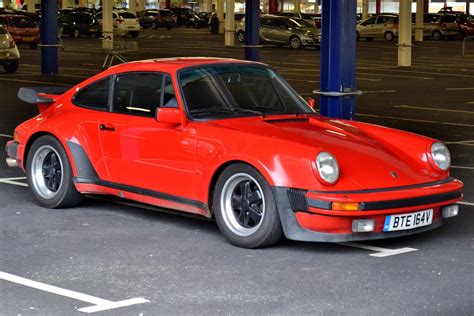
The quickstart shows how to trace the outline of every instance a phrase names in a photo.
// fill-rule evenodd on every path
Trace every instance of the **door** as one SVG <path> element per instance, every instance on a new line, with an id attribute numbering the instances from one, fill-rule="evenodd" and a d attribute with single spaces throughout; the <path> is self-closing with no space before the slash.
<path id="1" fill-rule="evenodd" d="M 375 16 L 373 17 L 371 17 L 360 23 L 358 29 L 359 29 L 359 33 L 361 37 L 374 37 L 374 28 L 377 17 Z"/>
<path id="2" fill-rule="evenodd" d="M 163 193 L 192 199 L 196 197 L 197 187 L 196 158 L 196 131 L 191 125 L 180 127 L 160 126 L 155 119 L 155 113 L 158 106 L 177 107 L 173 86 L 169 75 L 155 72 L 135 72 L 121 74 L 115 77 L 112 109 L 113 113 L 99 124 L 101 142 L 104 160 L 112 182 L 123 185 L 130 187 L 130 192 L 139 188 L 153 191 L 155 195 Z"/>

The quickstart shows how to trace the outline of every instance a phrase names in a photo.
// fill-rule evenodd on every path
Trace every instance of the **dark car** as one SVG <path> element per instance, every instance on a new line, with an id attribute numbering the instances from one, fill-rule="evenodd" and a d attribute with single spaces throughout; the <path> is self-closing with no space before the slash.
<path id="1" fill-rule="evenodd" d="M 321 14 L 306 13 L 296 12 L 281 12 L 276 14 L 276 15 L 281 16 L 290 17 L 304 20 L 312 24 L 314 24 L 315 27 L 320 28 L 321 28 Z"/>
<path id="2" fill-rule="evenodd" d="M 198 18 L 198 14 L 193 10 L 188 8 L 170 8 L 170 9 L 176 17 L 176 24 L 179 26 L 185 26 L 190 27 L 194 26 L 194 24 L 197 18 Z"/>
<path id="3" fill-rule="evenodd" d="M 459 30 L 459 33 L 462 38 L 464 38 L 468 36 L 474 36 L 474 16 L 470 15 L 459 15 L 457 19 L 458 26 Z"/>
<path id="4" fill-rule="evenodd" d="M 145 29 L 150 28 L 156 29 L 160 27 L 164 27 L 165 28 L 170 29 L 176 26 L 176 18 L 170 10 L 166 9 L 156 9 L 154 10 L 146 10 L 138 12 L 137 14 L 139 21 L 141 27 Z"/>
<path id="5" fill-rule="evenodd" d="M 63 33 L 71 36 L 72 37 L 77 38 L 83 35 L 92 35 L 98 37 L 100 36 L 101 31 L 97 20 L 91 13 L 83 11 L 62 11 L 59 18 L 59 24 L 63 29 Z"/>
<path id="6" fill-rule="evenodd" d="M 9 15 L 0 15 L 0 24 L 4 25 L 13 38 L 16 43 L 19 44 L 24 43 L 28 44 L 30 48 L 34 49 L 38 46 L 40 39 L 39 28 L 36 22 L 31 18 L 27 16 L 19 15 Z"/>

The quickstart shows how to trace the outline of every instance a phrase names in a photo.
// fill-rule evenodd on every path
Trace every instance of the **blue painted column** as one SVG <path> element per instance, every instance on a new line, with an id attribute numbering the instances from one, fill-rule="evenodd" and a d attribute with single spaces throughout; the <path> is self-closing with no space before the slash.
<path id="1" fill-rule="evenodd" d="M 355 76 L 356 64 L 356 18 L 357 0 L 322 0 L 322 34 L 320 68 L 320 91 L 314 91 L 320 95 L 320 111 L 322 115 L 336 118 L 353 119 L 355 112 L 355 95 L 361 93 L 356 91 L 356 80 Z"/>
<path id="2" fill-rule="evenodd" d="M 58 0 L 41 0 L 41 31 L 40 35 L 41 39 L 41 70 L 42 74 L 54 75 L 58 73 Z"/>
<path id="3" fill-rule="evenodd" d="M 253 61 L 259 61 L 260 58 L 259 53 L 259 49 L 260 45 L 259 36 L 260 21 L 259 19 L 260 1 L 252 0 L 246 0 L 245 15 L 245 59 Z"/>

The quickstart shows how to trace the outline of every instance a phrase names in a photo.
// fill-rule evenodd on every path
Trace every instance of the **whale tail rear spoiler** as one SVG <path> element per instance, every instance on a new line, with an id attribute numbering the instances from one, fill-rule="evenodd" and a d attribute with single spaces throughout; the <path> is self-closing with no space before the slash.
<path id="1" fill-rule="evenodd" d="M 27 103 L 33 104 L 37 104 L 39 109 L 40 113 L 44 111 L 48 106 L 55 102 L 58 97 L 70 89 L 70 87 L 21 87 L 18 91 L 18 98 L 23 101 Z"/>

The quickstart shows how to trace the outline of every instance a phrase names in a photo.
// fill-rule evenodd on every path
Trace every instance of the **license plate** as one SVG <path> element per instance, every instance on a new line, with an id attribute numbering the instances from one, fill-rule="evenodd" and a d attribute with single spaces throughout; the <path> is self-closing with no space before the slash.
<path id="1" fill-rule="evenodd" d="M 88 31 L 92 32 L 96 32 L 98 30 L 96 29 L 91 29 Z"/>
<path id="2" fill-rule="evenodd" d="M 0 58 L 8 57 L 8 53 L 2 52 L 0 52 Z"/>
<path id="3" fill-rule="evenodd" d="M 34 39 L 34 37 L 23 37 L 23 40 L 26 41 L 33 41 Z"/>
<path id="4" fill-rule="evenodd" d="M 425 226 L 431 225 L 433 217 L 433 209 L 428 209 L 419 212 L 397 215 L 386 216 L 384 227 L 384 231 L 392 231 L 407 230 Z"/>

